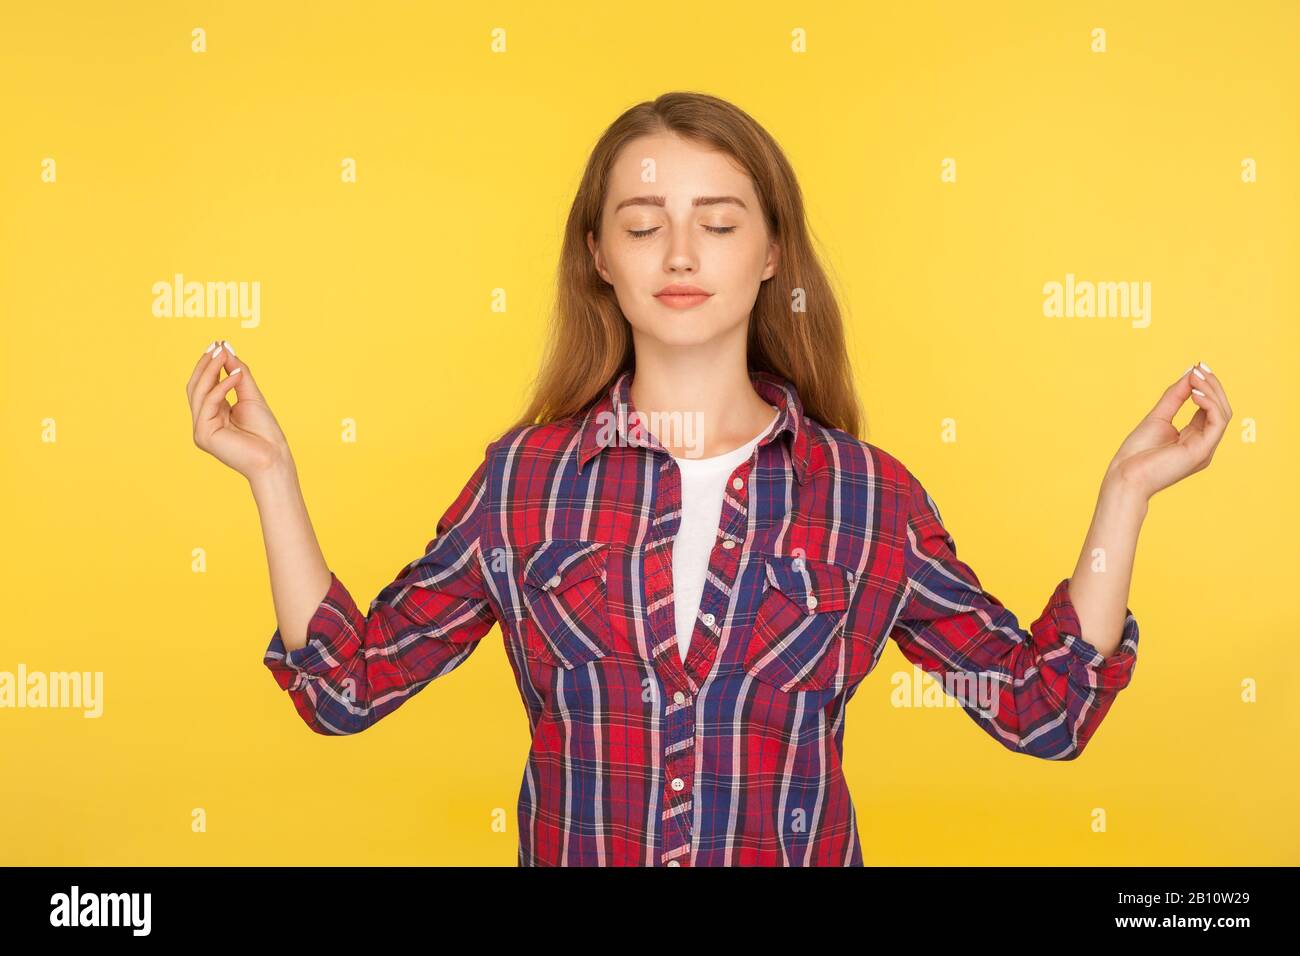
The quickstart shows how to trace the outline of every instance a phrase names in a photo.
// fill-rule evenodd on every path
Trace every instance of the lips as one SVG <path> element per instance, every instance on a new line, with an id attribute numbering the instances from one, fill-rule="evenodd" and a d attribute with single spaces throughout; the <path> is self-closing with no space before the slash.
<path id="1" fill-rule="evenodd" d="M 660 302 L 671 308 L 678 309 L 685 309 L 692 308 L 701 304 L 709 299 L 712 294 L 692 285 L 674 283 L 660 290 L 655 296 Z"/>

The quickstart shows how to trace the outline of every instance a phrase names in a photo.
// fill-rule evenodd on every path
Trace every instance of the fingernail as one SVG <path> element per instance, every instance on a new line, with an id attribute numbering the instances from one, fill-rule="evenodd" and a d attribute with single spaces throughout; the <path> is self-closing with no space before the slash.
<path id="1" fill-rule="evenodd" d="M 1184 372 L 1180 374 L 1180 378 L 1184 376 L 1196 366 L 1193 365 L 1184 370 Z"/>
<path id="2" fill-rule="evenodd" d="M 1207 371 L 1212 372 L 1212 370 L 1205 362 L 1200 362 L 1199 365 Z"/>
<path id="3" fill-rule="evenodd" d="M 211 343 L 206 349 L 204 354 L 208 354 L 212 352 L 217 343 L 215 341 Z"/>
<path id="4" fill-rule="evenodd" d="M 1199 368 L 1194 368 L 1192 372 L 1205 381 L 1206 378 L 1205 373 L 1201 372 Z"/>
<path id="5" fill-rule="evenodd" d="M 240 368 L 237 368 L 233 371 L 229 373 L 228 377 L 233 377 L 233 376 L 241 371 L 242 367 L 238 367 Z"/>
<path id="6" fill-rule="evenodd" d="M 1199 395 L 1204 396 L 1203 392 L 1195 388 L 1192 388 L 1192 393 Z"/>
<path id="7" fill-rule="evenodd" d="M 233 355 L 237 354 L 236 353 L 231 346 L 228 341 L 222 339 L 222 343 L 227 350 Z"/>

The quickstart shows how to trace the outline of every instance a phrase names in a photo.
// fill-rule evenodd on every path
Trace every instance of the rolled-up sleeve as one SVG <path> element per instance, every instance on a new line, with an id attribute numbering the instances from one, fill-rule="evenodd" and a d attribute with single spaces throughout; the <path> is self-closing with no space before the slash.
<path id="1" fill-rule="evenodd" d="M 462 664 L 497 620 L 485 590 L 479 549 L 481 528 L 485 515 L 489 456 L 482 462 L 438 523 L 423 555 L 407 563 L 362 613 L 346 587 L 332 569 L 328 591 L 310 618 L 306 645 L 287 652 L 277 627 L 262 659 L 281 688 L 288 692 L 299 715 L 314 732 L 327 735 L 357 734 L 388 714 L 435 679 Z"/>
<path id="2" fill-rule="evenodd" d="M 1081 624 L 1068 592 L 1069 576 L 1056 585 L 1043 611 L 1025 631 L 1014 614 L 982 586 L 974 571 L 957 557 L 955 542 L 943 525 L 937 506 L 920 482 L 909 474 L 905 495 L 907 512 L 905 558 L 907 581 L 901 607 L 890 634 L 908 660 L 936 678 L 984 730 L 1010 750 L 1046 759 L 1067 760 L 1080 756 L 1119 692 L 1130 682 L 1136 661 L 1139 628 L 1131 609 L 1126 607 L 1121 643 L 1113 655 L 1105 658 L 1081 636 Z"/>

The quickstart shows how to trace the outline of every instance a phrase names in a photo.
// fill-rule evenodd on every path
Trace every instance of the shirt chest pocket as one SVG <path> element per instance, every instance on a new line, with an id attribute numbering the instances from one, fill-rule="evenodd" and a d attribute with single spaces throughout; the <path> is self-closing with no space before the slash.
<path id="1" fill-rule="evenodd" d="M 602 657 L 609 652 L 610 626 L 606 584 L 607 545 L 601 542 L 551 539 L 534 546 L 525 556 L 522 592 L 524 608 L 520 629 L 524 652 L 528 658 L 568 669 Z"/>
<path id="2" fill-rule="evenodd" d="M 844 657 L 853 650 L 845 644 L 845 629 L 853 587 L 853 573 L 843 566 L 800 557 L 770 555 L 765 557 L 765 580 L 744 662 L 746 671 L 756 679 L 788 692 L 824 689 L 831 686 L 843 671 Z"/>

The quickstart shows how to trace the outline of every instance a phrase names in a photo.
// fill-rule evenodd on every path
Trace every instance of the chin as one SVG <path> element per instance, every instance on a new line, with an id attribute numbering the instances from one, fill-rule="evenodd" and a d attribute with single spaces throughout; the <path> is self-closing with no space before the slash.
<path id="1" fill-rule="evenodd" d="M 718 321 L 716 315 L 711 315 L 703 309 L 675 310 L 656 304 L 650 308 L 651 315 L 642 315 L 632 325 L 638 333 L 665 346 L 674 347 L 700 346 L 723 337 L 731 330 L 732 326 Z"/>
<path id="2" fill-rule="evenodd" d="M 670 347 L 689 347 L 703 345 L 718 338 L 726 330 L 709 323 L 704 323 L 693 319 L 687 314 L 681 314 L 676 321 L 664 323 L 660 321 L 639 325 L 639 330 L 642 334 L 662 345 Z"/>

